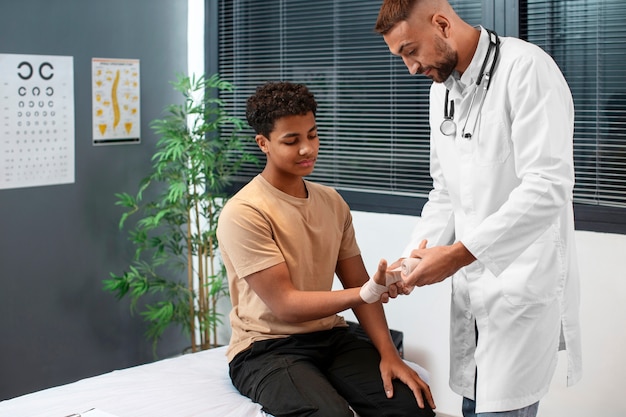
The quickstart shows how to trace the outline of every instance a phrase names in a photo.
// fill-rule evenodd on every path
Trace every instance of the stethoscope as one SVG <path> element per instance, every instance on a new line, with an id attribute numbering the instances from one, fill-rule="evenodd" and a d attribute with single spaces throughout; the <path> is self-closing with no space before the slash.
<path id="1" fill-rule="evenodd" d="M 486 29 L 489 36 L 489 44 L 487 52 L 476 81 L 476 87 L 472 96 L 468 113 L 462 132 L 462 136 L 468 140 L 472 138 L 475 129 L 478 122 L 487 91 L 489 88 L 491 80 L 499 54 L 500 48 L 500 41 L 498 35 L 492 30 Z M 446 90 L 444 105 L 444 119 L 440 126 L 440 131 L 447 136 L 455 136 L 457 128 L 454 118 L 454 101 L 449 99 L 449 89 Z M 475 99 L 483 78 L 486 79 L 482 89 L 483 91 L 473 125 L 468 130 L 468 123 L 474 105 Z M 491 65 L 488 72 L 485 71 L 492 50 L 494 51 Z"/>

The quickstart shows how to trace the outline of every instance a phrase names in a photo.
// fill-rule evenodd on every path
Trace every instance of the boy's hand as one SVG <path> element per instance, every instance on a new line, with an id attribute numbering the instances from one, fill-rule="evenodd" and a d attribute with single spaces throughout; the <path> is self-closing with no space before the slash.
<path id="1" fill-rule="evenodd" d="M 373 303 L 379 301 L 383 297 L 383 302 L 388 301 L 388 296 L 382 297 L 386 294 L 388 294 L 387 279 L 387 262 L 385 259 L 381 259 L 378 265 L 378 268 L 374 276 L 361 287 L 360 296 L 367 303 Z"/>

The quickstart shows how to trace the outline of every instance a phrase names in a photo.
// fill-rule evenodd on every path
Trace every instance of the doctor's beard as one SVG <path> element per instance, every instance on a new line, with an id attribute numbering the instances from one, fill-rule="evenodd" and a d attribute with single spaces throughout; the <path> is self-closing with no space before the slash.
<path id="1" fill-rule="evenodd" d="M 432 66 L 433 70 L 431 78 L 432 80 L 438 83 L 444 82 L 453 72 L 458 63 L 458 53 L 450 47 L 445 41 L 438 36 L 435 36 L 434 44 L 436 51 L 442 55 L 442 59 Z"/>

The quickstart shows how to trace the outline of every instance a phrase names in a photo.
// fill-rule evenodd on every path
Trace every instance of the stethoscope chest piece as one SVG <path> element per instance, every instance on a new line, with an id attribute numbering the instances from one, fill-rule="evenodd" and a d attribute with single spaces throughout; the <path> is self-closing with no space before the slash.
<path id="1" fill-rule="evenodd" d="M 441 124 L 440 126 L 440 130 L 443 135 L 448 136 L 454 136 L 456 133 L 456 123 L 451 119 L 444 119 Z"/>
<path id="2" fill-rule="evenodd" d="M 446 93 L 444 103 L 444 119 L 440 126 L 440 130 L 443 135 L 448 136 L 456 136 L 456 124 L 454 121 L 454 101 L 449 101 L 449 90 L 446 90 Z M 449 102 L 449 107 L 447 106 Z"/>

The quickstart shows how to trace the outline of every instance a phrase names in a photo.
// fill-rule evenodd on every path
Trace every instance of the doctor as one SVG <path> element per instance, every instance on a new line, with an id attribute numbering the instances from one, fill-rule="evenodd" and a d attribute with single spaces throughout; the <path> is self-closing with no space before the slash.
<path id="1" fill-rule="evenodd" d="M 463 397 L 463 416 L 536 416 L 539 400 L 547 393 L 557 362 L 557 350 L 568 348 L 568 386 L 581 379 L 581 354 L 579 320 L 579 282 L 574 235 L 572 196 L 574 180 L 573 157 L 573 102 L 567 83 L 554 61 L 538 47 L 515 38 L 506 38 L 480 27 L 473 27 L 462 20 L 445 0 L 384 0 L 374 29 L 382 35 L 392 54 L 401 57 L 411 74 L 423 74 L 434 81 L 430 91 L 430 171 L 434 186 L 405 254 L 422 260 L 406 279 L 408 284 L 422 286 L 452 279 L 450 354 L 450 387 Z"/>

